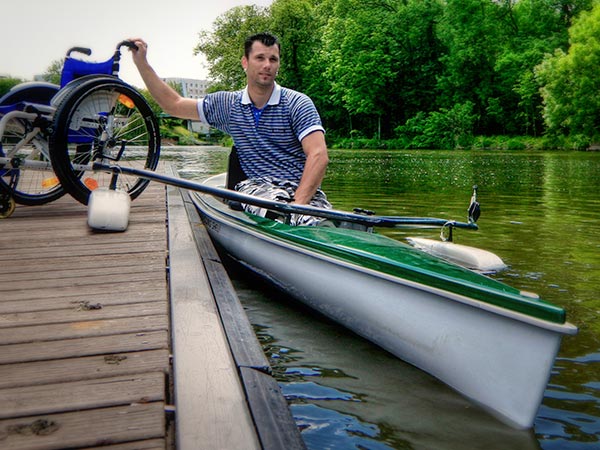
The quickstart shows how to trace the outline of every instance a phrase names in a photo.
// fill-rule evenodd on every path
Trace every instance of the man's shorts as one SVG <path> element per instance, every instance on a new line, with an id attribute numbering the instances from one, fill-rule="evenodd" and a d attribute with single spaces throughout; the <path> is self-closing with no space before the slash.
<path id="1" fill-rule="evenodd" d="M 281 202 L 292 202 L 299 183 L 285 180 L 280 180 L 268 177 L 261 177 L 244 180 L 235 186 L 235 190 L 242 193 Z M 294 226 L 315 226 L 324 221 L 325 219 L 313 216 L 296 214 L 292 214 L 290 220 L 290 224 Z M 318 189 L 310 202 L 311 206 L 327 209 L 332 209 L 332 206 L 327 199 L 326 195 L 322 190 Z M 256 206 L 247 204 L 243 204 L 244 210 L 249 213 L 265 217 L 268 211 L 266 209 Z"/>

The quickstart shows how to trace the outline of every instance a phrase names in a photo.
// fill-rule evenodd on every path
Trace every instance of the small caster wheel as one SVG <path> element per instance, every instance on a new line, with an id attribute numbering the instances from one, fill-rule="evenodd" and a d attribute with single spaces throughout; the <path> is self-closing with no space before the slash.
<path id="1" fill-rule="evenodd" d="M 9 218 L 15 210 L 16 204 L 15 200 L 10 195 L 6 194 L 0 194 L 0 219 Z"/>

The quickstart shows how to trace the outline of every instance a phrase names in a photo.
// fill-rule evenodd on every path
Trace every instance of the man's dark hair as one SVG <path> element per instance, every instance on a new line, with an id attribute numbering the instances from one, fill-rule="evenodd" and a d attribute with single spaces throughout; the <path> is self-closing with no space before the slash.
<path id="1" fill-rule="evenodd" d="M 245 55 L 247 59 L 250 54 L 252 47 L 253 43 L 257 41 L 261 42 L 264 46 L 270 47 L 276 44 L 281 53 L 281 47 L 279 41 L 277 37 L 269 33 L 258 33 L 250 36 L 246 39 L 245 44 Z"/>

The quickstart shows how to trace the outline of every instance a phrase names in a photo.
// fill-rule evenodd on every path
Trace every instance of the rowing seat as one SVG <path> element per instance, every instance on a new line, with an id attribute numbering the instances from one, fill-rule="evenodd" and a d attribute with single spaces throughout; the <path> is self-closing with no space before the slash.
<path id="1" fill-rule="evenodd" d="M 248 178 L 244 172 L 240 164 L 238 156 L 236 147 L 232 146 L 228 161 L 228 169 L 226 181 L 226 189 L 234 190 L 235 186 L 240 182 Z"/>

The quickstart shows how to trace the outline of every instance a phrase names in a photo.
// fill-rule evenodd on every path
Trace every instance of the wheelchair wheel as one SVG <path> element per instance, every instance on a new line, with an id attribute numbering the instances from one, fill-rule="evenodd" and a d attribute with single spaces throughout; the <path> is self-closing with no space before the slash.
<path id="1" fill-rule="evenodd" d="M 134 199 L 143 192 L 149 181 L 135 176 L 122 174 L 115 177 L 111 174 L 92 170 L 92 163 L 99 162 L 125 167 L 132 167 L 155 170 L 158 164 L 160 147 L 160 135 L 157 121 L 148 103 L 134 88 L 114 77 L 97 77 L 66 87 L 69 91 L 64 93 L 55 113 L 54 130 L 50 142 L 52 165 L 64 189 L 80 202 L 86 204 L 92 190 L 101 187 L 113 187 L 126 191 Z"/>
<path id="2" fill-rule="evenodd" d="M 8 122 L 4 133 L 1 138 L 0 157 L 9 157 L 13 162 L 9 165 L 0 165 L 0 189 L 10 194 L 16 203 L 27 205 L 38 205 L 47 203 L 57 199 L 62 196 L 64 192 L 57 177 L 53 172 L 50 164 L 48 143 L 49 133 L 43 126 L 35 133 L 36 125 L 29 120 L 13 118 Z M 59 87 L 49 83 L 32 82 L 19 84 L 5 94 L 0 100 L 0 106 L 14 105 L 20 102 L 27 102 L 36 104 L 49 105 L 52 98 L 59 92 Z M 42 168 L 46 162 L 46 169 Z M 32 167 L 34 163 L 38 167 Z"/>

